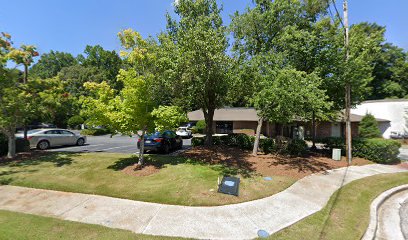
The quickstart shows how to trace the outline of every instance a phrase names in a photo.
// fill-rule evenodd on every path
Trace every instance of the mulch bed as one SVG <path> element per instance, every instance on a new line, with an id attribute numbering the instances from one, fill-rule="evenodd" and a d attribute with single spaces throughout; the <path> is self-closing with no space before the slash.
<path id="1" fill-rule="evenodd" d="M 311 174 L 348 166 L 344 157 L 341 161 L 335 161 L 321 154 L 314 154 L 304 157 L 293 157 L 274 154 L 261 154 L 257 156 L 252 156 L 251 152 L 242 150 L 235 148 L 223 146 L 204 147 L 200 146 L 188 150 L 181 154 L 182 156 L 211 164 L 220 164 L 240 168 L 244 168 L 249 171 L 256 173 L 263 176 L 289 176 L 298 179 Z M 359 158 L 353 158 L 353 162 L 352 165 L 364 165 L 373 163 L 365 159 Z"/>
<path id="2" fill-rule="evenodd" d="M 154 174 L 160 171 L 160 169 L 152 165 L 149 165 L 143 166 L 141 169 L 139 165 L 135 164 L 127 167 L 121 170 L 124 173 L 128 175 L 140 177 L 147 176 Z"/>

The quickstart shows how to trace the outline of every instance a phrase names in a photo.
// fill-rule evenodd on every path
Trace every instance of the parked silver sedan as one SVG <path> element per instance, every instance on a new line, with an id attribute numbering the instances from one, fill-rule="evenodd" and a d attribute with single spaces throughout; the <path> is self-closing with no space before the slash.
<path id="1" fill-rule="evenodd" d="M 30 143 L 30 148 L 37 148 L 43 150 L 56 146 L 73 145 L 83 146 L 86 142 L 86 137 L 64 129 L 35 129 L 27 132 L 27 137 Z M 23 134 L 21 133 L 15 135 L 18 138 L 23 138 Z"/>

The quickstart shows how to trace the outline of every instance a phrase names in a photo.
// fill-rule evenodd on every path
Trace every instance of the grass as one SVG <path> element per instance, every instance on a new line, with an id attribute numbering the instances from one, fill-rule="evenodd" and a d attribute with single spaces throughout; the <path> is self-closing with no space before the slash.
<path id="1" fill-rule="evenodd" d="M 370 206 L 372 201 L 383 192 L 394 187 L 408 183 L 408 173 L 400 173 L 398 174 L 386 174 L 370 177 L 355 181 L 343 187 L 334 194 L 324 209 L 285 229 L 277 233 L 270 236 L 270 239 L 306 239 L 310 240 L 317 239 L 349 240 L 361 239 L 365 232 L 368 226 L 370 217 Z"/>
<path id="2" fill-rule="evenodd" d="M 151 156 L 148 164 L 153 165 L 161 170 L 149 176 L 132 176 L 120 171 L 125 167 L 131 165 L 137 161 L 136 157 L 125 154 L 101 153 L 93 153 L 71 154 L 56 153 L 30 159 L 0 164 L 0 183 L 27 187 L 102 195 L 141 201 L 180 205 L 205 206 L 221 205 L 248 201 L 272 195 L 285 189 L 295 182 L 295 178 L 274 176 L 273 181 L 265 181 L 261 176 L 253 176 L 246 178 L 241 178 L 240 193 L 239 197 L 232 196 L 216 193 L 218 177 L 224 174 L 233 174 L 237 172 L 235 169 L 220 165 L 208 165 L 181 158 L 157 155 Z"/>
<path id="3" fill-rule="evenodd" d="M 0 210 L 0 239 L 9 240 L 19 239 L 23 240 L 50 239 L 57 239 L 66 240 L 70 239 L 75 240 L 79 239 L 84 240 L 99 240 L 122 239 L 126 240 L 135 239 L 158 240 L 163 239 L 181 239 L 179 238 L 160 237 L 136 234 L 129 231 L 109 228 L 97 225 L 79 223 L 52 218 Z"/>

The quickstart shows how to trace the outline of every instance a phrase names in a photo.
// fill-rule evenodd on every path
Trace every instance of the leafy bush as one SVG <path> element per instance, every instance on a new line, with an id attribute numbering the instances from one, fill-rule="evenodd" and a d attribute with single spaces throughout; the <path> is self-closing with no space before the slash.
<path id="1" fill-rule="evenodd" d="M 200 146 L 204 145 L 204 137 L 194 137 L 191 139 L 191 143 L 193 147 Z"/>
<path id="2" fill-rule="evenodd" d="M 204 120 L 201 120 L 197 122 L 195 127 L 194 127 L 197 132 L 200 133 L 204 133 L 204 132 L 206 128 L 206 124 Z"/>
<path id="3" fill-rule="evenodd" d="M 268 154 L 276 151 L 276 146 L 274 140 L 271 138 L 260 139 L 260 147 L 265 154 Z"/>
<path id="4" fill-rule="evenodd" d="M 345 149 L 345 139 L 340 137 L 325 137 L 327 138 L 317 139 L 316 138 L 316 142 L 324 144 L 324 147 L 330 149 L 336 148 L 341 149 L 344 151 Z"/>
<path id="5" fill-rule="evenodd" d="M 81 135 L 85 135 L 98 136 L 103 135 L 112 134 L 112 132 L 110 130 L 106 129 L 85 129 L 81 131 Z"/>
<path id="6" fill-rule="evenodd" d="M 286 149 L 285 148 L 285 152 L 291 155 L 298 156 L 299 156 L 303 155 L 307 153 L 308 147 L 307 143 L 303 140 L 297 139 L 293 139 L 293 140 L 289 142 Z"/>
<path id="7" fill-rule="evenodd" d="M 378 124 L 374 116 L 370 114 L 366 114 L 362 119 L 360 123 L 359 124 L 359 136 L 362 138 L 377 138 L 381 137 L 381 132 L 378 126 Z"/>
<path id="8" fill-rule="evenodd" d="M 390 163 L 398 161 L 399 149 L 401 147 L 401 143 L 398 141 L 379 138 L 354 138 L 352 143 L 353 147 L 353 156 L 365 158 L 372 161 L 379 163 Z M 345 154 L 345 142 L 344 138 L 329 137 L 331 138 L 327 138 L 319 139 L 317 142 L 325 144 L 325 148 L 331 149 L 336 148 L 341 149 L 344 156 Z"/>
<path id="9" fill-rule="evenodd" d="M 213 145 L 224 145 L 234 147 L 239 147 L 237 148 L 249 150 L 253 148 L 255 137 L 249 136 L 245 134 L 228 134 L 230 135 L 220 136 L 213 136 Z M 205 139 L 205 137 L 194 137 L 192 140 L 192 146 L 199 146 L 204 145 Z"/>
<path id="10" fill-rule="evenodd" d="M 67 123 L 70 128 L 75 128 L 84 123 L 85 122 L 83 118 L 81 116 L 77 115 L 75 116 L 74 116 L 68 119 Z"/>
<path id="11" fill-rule="evenodd" d="M 372 161 L 379 163 L 389 163 L 398 162 L 399 148 L 401 147 L 401 143 L 397 141 L 378 138 L 373 138 L 369 139 L 355 139 L 353 142 L 353 152 L 354 156 L 359 157 L 365 158 Z"/>

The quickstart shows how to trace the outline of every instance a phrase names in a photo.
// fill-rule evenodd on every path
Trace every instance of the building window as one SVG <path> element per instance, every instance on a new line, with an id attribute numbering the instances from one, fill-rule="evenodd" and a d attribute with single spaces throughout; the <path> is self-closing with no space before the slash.
<path id="1" fill-rule="evenodd" d="M 223 121 L 221 122 L 216 122 L 216 133 L 225 134 L 233 133 L 233 122 L 231 121 Z"/>

